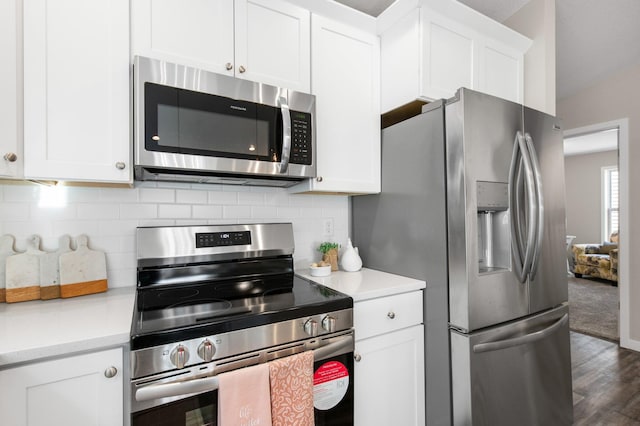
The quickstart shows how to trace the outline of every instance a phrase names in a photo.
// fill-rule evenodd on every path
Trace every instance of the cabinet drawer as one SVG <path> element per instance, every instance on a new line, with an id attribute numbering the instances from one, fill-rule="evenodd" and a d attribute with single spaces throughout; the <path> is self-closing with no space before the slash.
<path id="1" fill-rule="evenodd" d="M 366 338 L 423 323 L 423 298 L 422 291 L 414 291 L 412 292 L 358 302 L 354 306 L 354 323 L 356 340 L 360 340 Z"/>

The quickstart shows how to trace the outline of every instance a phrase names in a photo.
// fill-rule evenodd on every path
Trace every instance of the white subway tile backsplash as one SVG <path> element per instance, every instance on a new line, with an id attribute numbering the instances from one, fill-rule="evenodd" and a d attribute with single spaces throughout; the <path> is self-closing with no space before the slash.
<path id="1" fill-rule="evenodd" d="M 207 192 L 199 190 L 176 190 L 176 202 L 183 204 L 207 204 L 208 200 Z"/>
<path id="2" fill-rule="evenodd" d="M 110 219 L 118 219 L 120 216 L 120 210 L 118 204 L 110 202 L 109 203 L 91 204 L 82 203 L 77 205 L 77 219 L 83 219 L 99 220 Z"/>
<path id="3" fill-rule="evenodd" d="M 64 221 L 57 221 L 53 222 L 53 228 L 52 235 L 55 236 L 69 235 L 73 237 L 81 234 L 85 234 L 89 236 L 95 236 L 99 235 L 99 222 L 92 220 L 66 220 Z"/>
<path id="4" fill-rule="evenodd" d="M 191 218 L 191 205 L 164 204 L 158 205 L 158 218 L 169 218 L 182 219 Z"/>
<path id="5" fill-rule="evenodd" d="M 157 205 L 153 204 L 140 204 L 135 203 L 131 204 L 120 204 L 120 219 L 154 219 L 158 217 L 158 210 Z"/>
<path id="6" fill-rule="evenodd" d="M 292 222 L 296 247 L 294 256 L 297 261 L 317 261 L 320 255 L 316 248 L 324 239 L 346 244 L 348 229 L 348 198 L 343 196 L 291 195 L 283 188 L 242 187 L 230 185 L 215 185 L 154 182 L 136 182 L 134 188 L 42 187 L 38 185 L 0 185 L 0 232 L 16 236 L 16 249 L 22 251 L 26 248 L 26 241 L 32 235 L 39 235 L 43 241 L 43 247 L 49 250 L 56 250 L 60 235 L 66 234 L 74 238 L 81 234 L 88 235 L 90 248 L 104 250 L 107 255 L 107 268 L 109 287 L 135 286 L 136 277 L 135 254 L 136 250 L 135 229 L 139 226 L 155 226 Z M 324 219 L 333 219 L 334 235 L 328 239 L 323 236 Z M 44 195 L 55 195 L 53 200 L 60 202 L 60 207 L 40 207 Z"/>
<path id="7" fill-rule="evenodd" d="M 223 205 L 236 204 L 238 199 L 238 194 L 235 192 L 213 191 L 208 191 L 208 200 L 209 204 Z"/>
<path id="8" fill-rule="evenodd" d="M 223 206 L 223 218 L 230 219 L 240 219 L 251 218 L 251 206 Z"/>
<path id="9" fill-rule="evenodd" d="M 208 220 L 213 219 L 218 219 L 223 217 L 223 207 L 215 205 L 197 205 L 192 207 L 192 217 L 195 219 L 204 219 Z"/>
<path id="10" fill-rule="evenodd" d="M 138 190 L 139 194 L 139 201 L 145 203 L 170 203 L 175 201 L 175 190 L 171 189 L 157 188 L 141 188 Z"/>
<path id="11" fill-rule="evenodd" d="M 101 188 L 100 191 L 100 200 L 106 202 L 117 202 L 121 203 L 132 202 L 138 202 L 138 192 L 133 189 L 129 188 Z"/>
<path id="12" fill-rule="evenodd" d="M 265 193 L 243 192 L 238 192 L 238 205 L 263 205 L 265 202 Z"/>
<path id="13" fill-rule="evenodd" d="M 29 217 L 30 204 L 25 203 L 3 202 L 0 206 L 0 221 L 24 220 Z"/>

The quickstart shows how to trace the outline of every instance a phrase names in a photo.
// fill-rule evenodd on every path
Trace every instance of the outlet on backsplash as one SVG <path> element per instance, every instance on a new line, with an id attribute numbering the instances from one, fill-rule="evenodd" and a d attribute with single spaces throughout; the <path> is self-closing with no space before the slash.
<path id="1" fill-rule="evenodd" d="M 334 223 L 333 219 L 325 219 L 323 222 L 323 236 L 327 237 L 328 236 L 333 236 L 334 234 Z"/>

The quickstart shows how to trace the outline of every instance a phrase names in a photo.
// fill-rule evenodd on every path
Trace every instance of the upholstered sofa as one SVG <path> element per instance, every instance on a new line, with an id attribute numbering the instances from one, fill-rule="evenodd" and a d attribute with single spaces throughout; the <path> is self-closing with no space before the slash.
<path id="1" fill-rule="evenodd" d="M 573 259 L 572 271 L 577 278 L 581 278 L 584 275 L 586 275 L 611 281 L 616 285 L 618 280 L 618 252 L 617 235 L 614 236 L 615 242 L 605 242 L 602 244 L 576 244 L 572 245 L 572 255 Z"/>

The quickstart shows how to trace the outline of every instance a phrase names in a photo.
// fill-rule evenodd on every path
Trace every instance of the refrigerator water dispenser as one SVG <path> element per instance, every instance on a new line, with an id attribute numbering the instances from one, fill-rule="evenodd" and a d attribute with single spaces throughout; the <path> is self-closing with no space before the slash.
<path id="1" fill-rule="evenodd" d="M 497 272 L 510 269 L 510 230 L 508 196 L 508 183 L 477 181 L 476 185 L 477 205 L 478 273 L 484 273 Z"/>

